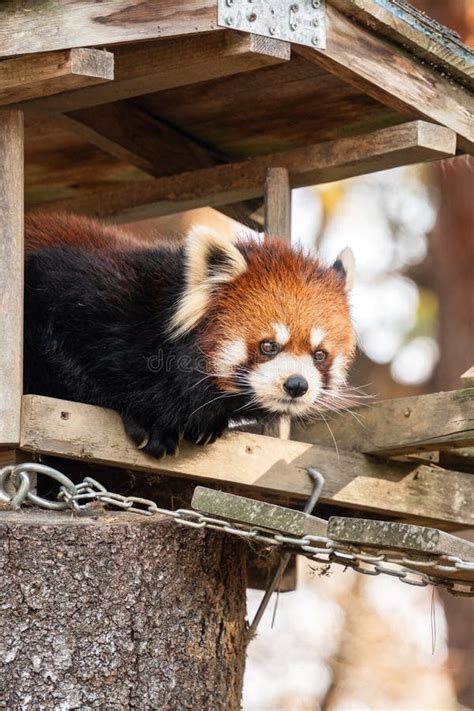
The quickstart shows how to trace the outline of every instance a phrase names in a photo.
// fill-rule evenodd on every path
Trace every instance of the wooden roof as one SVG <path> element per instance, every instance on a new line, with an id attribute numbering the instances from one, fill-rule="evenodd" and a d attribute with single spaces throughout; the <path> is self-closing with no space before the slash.
<path id="1" fill-rule="evenodd" d="M 91 201 L 84 203 L 83 196 L 96 194 L 99 207 L 102 192 L 116 185 L 207 169 L 215 165 L 254 158 L 354 136 L 367 137 L 380 130 L 420 118 L 446 127 L 457 134 L 457 152 L 470 151 L 474 143 L 474 99 L 468 88 L 474 83 L 474 54 L 446 29 L 438 26 L 400 0 L 327 0 L 327 49 L 320 50 L 217 28 L 215 1 L 189 0 L 180 4 L 124 0 L 96 3 L 80 0 L 65 3 L 27 0 L 19 4 L 8 0 L 0 7 L 0 105 L 18 105 L 26 111 L 26 203 L 28 208 L 69 199 L 68 209 L 74 209 L 74 198 L 94 212 Z M 398 164 L 391 150 L 391 158 L 367 163 L 367 171 Z M 413 159 L 428 159 L 445 156 L 445 145 L 425 158 L 414 152 Z M 113 80 L 108 65 L 111 52 L 115 64 Z M 78 50 L 74 47 L 97 47 L 101 49 Z M 349 166 L 340 175 L 352 174 Z"/>

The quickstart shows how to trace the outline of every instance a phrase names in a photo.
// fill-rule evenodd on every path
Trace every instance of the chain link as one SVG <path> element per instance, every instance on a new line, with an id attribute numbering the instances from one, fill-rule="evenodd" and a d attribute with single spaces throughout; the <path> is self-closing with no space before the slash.
<path id="1" fill-rule="evenodd" d="M 362 574 L 376 576 L 382 574 L 396 577 L 406 584 L 421 587 L 432 585 L 445 588 L 455 596 L 474 596 L 474 583 L 464 580 L 458 580 L 450 576 L 459 575 L 460 571 L 474 572 L 474 562 L 465 561 L 457 556 L 431 553 L 418 553 L 413 557 L 406 551 L 391 549 L 378 549 L 341 543 L 322 536 L 307 535 L 302 537 L 285 535 L 255 526 L 241 524 L 210 516 L 188 509 L 171 510 L 159 507 L 154 501 L 140 497 L 126 496 L 109 491 L 93 478 L 87 477 L 79 484 L 75 484 L 63 474 L 48 466 L 36 463 L 27 463 L 0 468 L 0 502 L 12 509 L 18 508 L 26 502 L 45 509 L 60 510 L 70 509 L 78 515 L 87 515 L 91 513 L 91 504 L 98 503 L 136 514 L 150 516 L 159 514 L 173 519 L 178 525 L 200 529 L 216 530 L 260 543 L 265 546 L 279 547 L 282 551 L 301 554 L 315 563 L 325 565 L 337 564 L 354 570 Z M 31 473 L 40 473 L 49 476 L 61 485 L 56 502 L 38 496 L 32 493 Z M 15 492 L 7 493 L 7 483 Z M 434 573 L 441 573 L 440 578 Z"/>

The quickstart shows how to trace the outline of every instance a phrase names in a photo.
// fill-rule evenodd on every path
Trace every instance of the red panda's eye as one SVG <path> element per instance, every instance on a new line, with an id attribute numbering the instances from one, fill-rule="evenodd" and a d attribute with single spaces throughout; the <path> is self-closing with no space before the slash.
<path id="1" fill-rule="evenodd" d="M 321 363 L 325 361 L 327 357 L 327 352 L 321 349 L 319 349 L 314 352 L 314 360 L 319 363 Z"/>
<path id="2" fill-rule="evenodd" d="M 260 350 L 263 355 L 268 356 L 275 356 L 280 350 L 279 345 L 273 341 L 268 340 L 260 342 Z"/>

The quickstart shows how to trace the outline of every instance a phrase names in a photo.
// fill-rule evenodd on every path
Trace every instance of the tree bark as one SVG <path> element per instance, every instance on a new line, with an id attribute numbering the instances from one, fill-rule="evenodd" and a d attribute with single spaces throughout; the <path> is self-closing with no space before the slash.
<path id="1" fill-rule="evenodd" d="M 240 708 L 245 649 L 246 544 L 221 534 L 184 528 L 167 519 L 124 513 L 98 513 L 96 517 L 73 518 L 68 514 L 39 511 L 14 513 L 0 511 L 0 662 L 3 668 L 0 707 L 11 710 L 68 709 L 153 709 L 179 711 L 186 709 L 235 711 Z"/>

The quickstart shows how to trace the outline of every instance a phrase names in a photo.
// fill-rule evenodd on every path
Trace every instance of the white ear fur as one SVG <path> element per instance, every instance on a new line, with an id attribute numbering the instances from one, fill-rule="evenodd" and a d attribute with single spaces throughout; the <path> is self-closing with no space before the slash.
<path id="1" fill-rule="evenodd" d="M 350 291 L 353 285 L 355 266 L 355 261 L 353 252 L 350 247 L 346 247 L 339 253 L 332 267 L 341 273 L 345 280 L 346 291 Z"/>
<path id="2" fill-rule="evenodd" d="M 172 337 L 178 337 L 192 330 L 203 316 L 211 299 L 214 286 L 231 281 L 247 270 L 247 264 L 242 254 L 233 243 L 211 228 L 199 225 L 192 228 L 187 237 L 185 248 L 185 264 L 186 286 L 177 309 L 170 321 L 169 332 Z"/>

